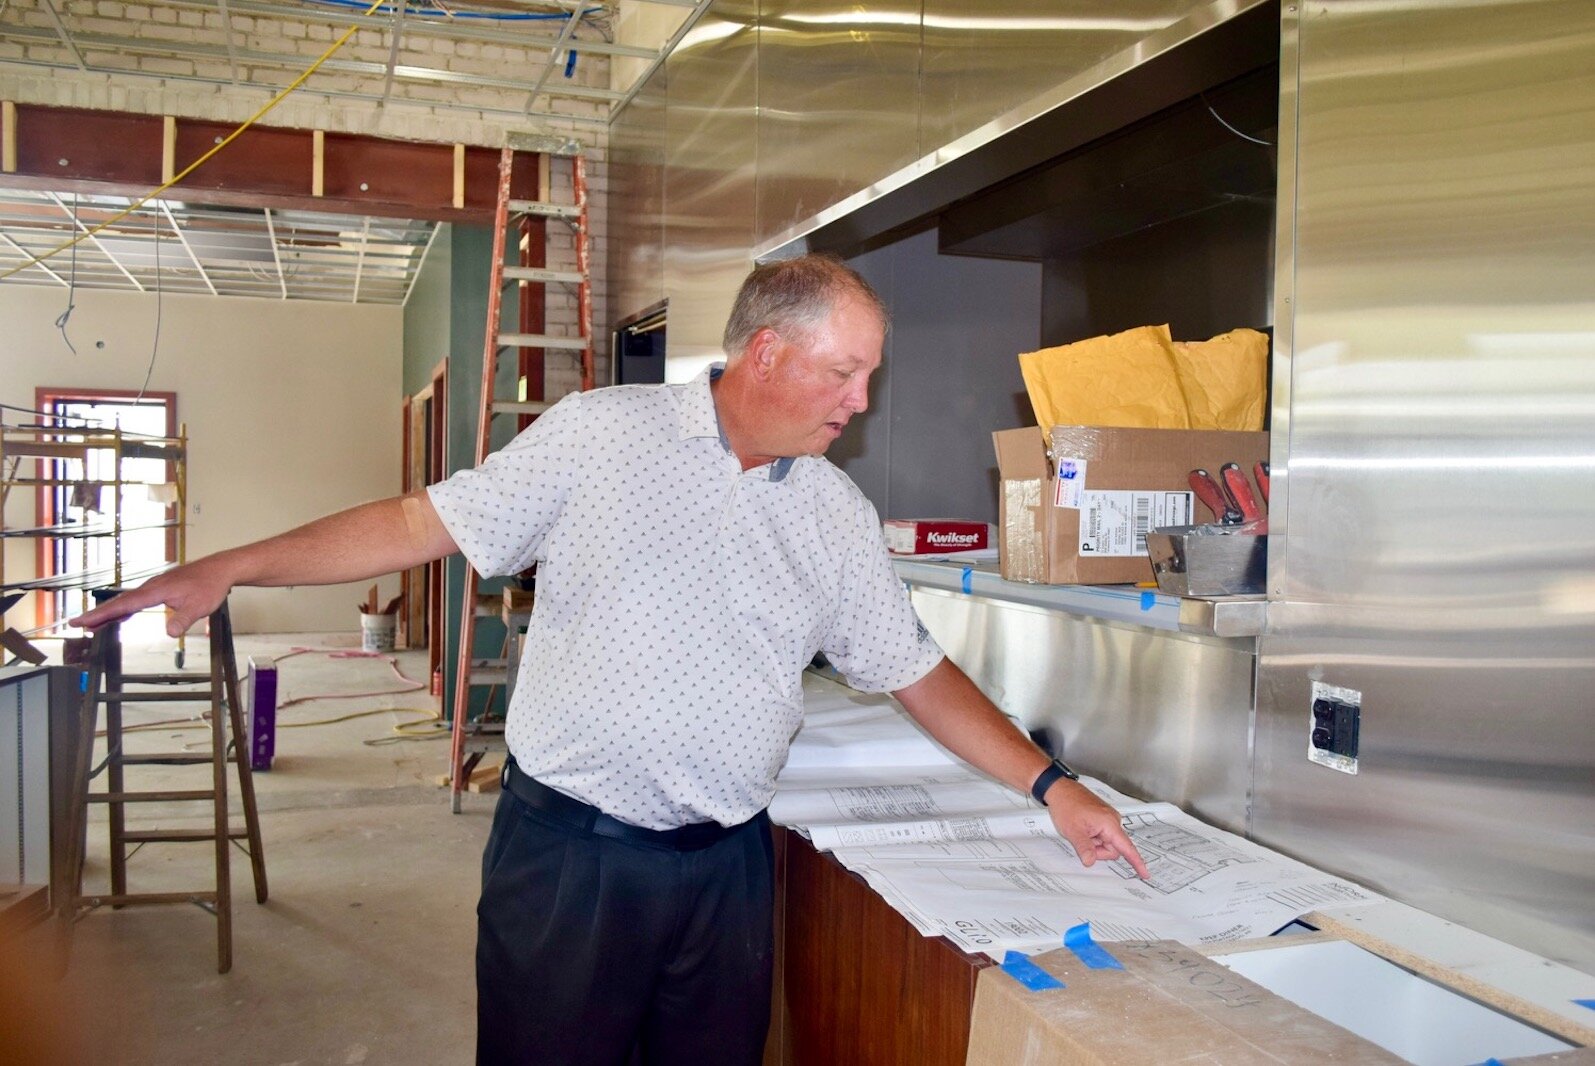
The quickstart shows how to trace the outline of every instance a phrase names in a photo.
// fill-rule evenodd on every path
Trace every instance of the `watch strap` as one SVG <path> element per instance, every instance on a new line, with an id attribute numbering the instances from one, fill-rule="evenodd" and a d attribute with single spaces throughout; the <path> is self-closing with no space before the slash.
<path id="1" fill-rule="evenodd" d="M 1046 805 L 1045 794 L 1060 779 L 1078 780 L 1078 774 L 1059 759 L 1053 759 L 1051 763 L 1038 775 L 1031 787 L 1030 792 L 1037 802 Z"/>

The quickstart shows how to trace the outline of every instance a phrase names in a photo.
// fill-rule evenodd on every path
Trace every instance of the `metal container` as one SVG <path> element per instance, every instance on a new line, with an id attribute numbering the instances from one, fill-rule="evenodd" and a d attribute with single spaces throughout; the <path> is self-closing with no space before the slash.
<path id="1" fill-rule="evenodd" d="M 1167 527 L 1149 532 L 1146 539 L 1148 553 L 1160 591 L 1177 596 L 1212 596 L 1262 593 L 1266 587 L 1266 537 L 1237 531 L 1237 527 L 1199 525 Z"/>

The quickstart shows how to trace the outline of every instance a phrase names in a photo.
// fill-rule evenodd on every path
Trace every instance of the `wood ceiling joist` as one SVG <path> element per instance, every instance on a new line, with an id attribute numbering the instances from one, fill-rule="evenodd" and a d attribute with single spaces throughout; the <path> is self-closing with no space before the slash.
<path id="1" fill-rule="evenodd" d="M 491 222 L 496 201 L 498 149 L 466 146 L 463 151 L 463 206 L 456 206 L 456 146 L 328 132 L 321 136 L 322 196 L 313 195 L 317 131 L 255 126 L 163 195 L 166 200 L 449 222 Z M 0 185 L 51 191 L 141 196 L 161 184 L 165 138 L 163 117 L 16 104 L 6 136 L 15 144 L 15 169 L 0 173 Z M 178 172 L 234 130 L 230 124 L 177 119 L 173 162 Z M 536 157 L 527 153 L 515 180 L 516 196 L 535 197 Z"/>

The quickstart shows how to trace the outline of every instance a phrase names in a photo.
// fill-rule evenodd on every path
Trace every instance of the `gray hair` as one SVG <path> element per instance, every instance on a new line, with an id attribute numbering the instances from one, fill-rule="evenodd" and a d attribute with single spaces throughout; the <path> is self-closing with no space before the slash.
<path id="1" fill-rule="evenodd" d="M 769 328 L 783 335 L 804 337 L 833 310 L 840 297 L 849 294 L 856 295 L 876 312 L 884 329 L 890 326 L 890 314 L 881 298 L 863 277 L 832 254 L 811 254 L 757 266 L 746 278 L 737 295 L 723 335 L 723 349 L 732 359 L 743 352 L 760 329 Z"/>

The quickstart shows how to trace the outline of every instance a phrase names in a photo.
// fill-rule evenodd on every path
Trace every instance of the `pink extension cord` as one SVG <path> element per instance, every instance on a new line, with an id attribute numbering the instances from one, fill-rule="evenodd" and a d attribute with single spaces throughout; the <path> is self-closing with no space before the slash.
<path id="1" fill-rule="evenodd" d="M 276 705 L 280 709 L 315 700 L 361 698 L 405 694 L 426 689 L 428 685 L 404 674 L 400 668 L 396 657 L 378 652 L 369 652 L 357 650 L 302 647 L 294 647 L 287 654 L 275 657 L 276 663 L 301 654 L 314 653 L 325 654 L 334 659 L 381 659 L 386 661 L 398 679 L 407 684 L 406 688 L 378 691 L 297 696 Z"/>

